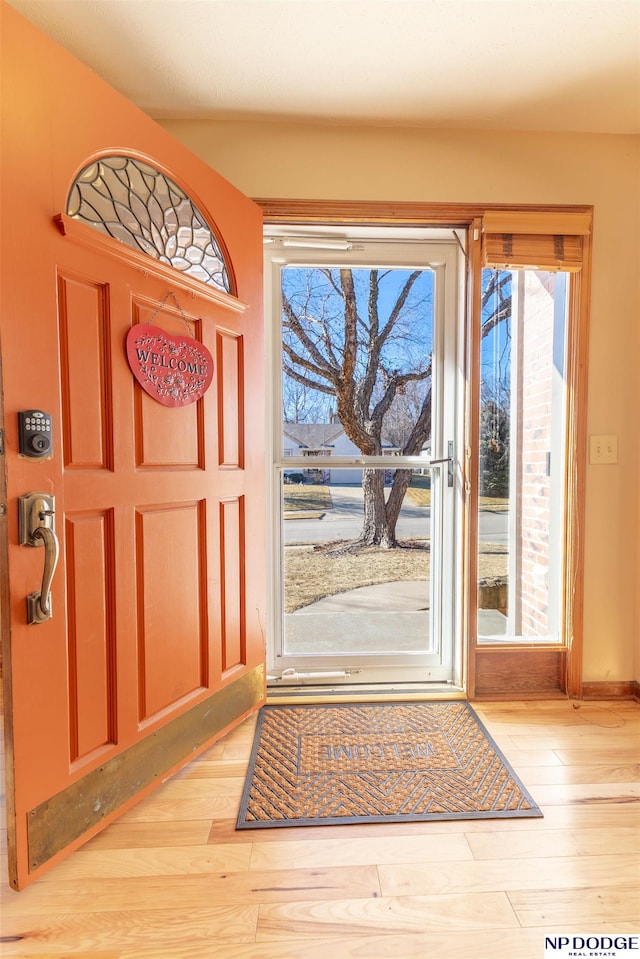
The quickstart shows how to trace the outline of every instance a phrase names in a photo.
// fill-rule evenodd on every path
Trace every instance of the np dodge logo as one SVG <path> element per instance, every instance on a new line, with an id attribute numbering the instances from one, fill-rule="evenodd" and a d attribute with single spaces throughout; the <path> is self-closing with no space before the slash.
<path id="1" fill-rule="evenodd" d="M 604 959 L 604 957 L 625 957 L 638 956 L 640 952 L 640 937 L 636 935 L 621 935 L 605 934 L 593 935 L 587 934 L 568 936 L 546 936 L 544 946 L 544 959 L 548 959 L 552 956 L 556 959 L 578 959 L 578 957 L 592 957 L 592 959 Z"/>
<path id="2" fill-rule="evenodd" d="M 187 405 L 201 398 L 209 387 L 213 377 L 213 359 L 208 349 L 200 342 L 188 336 L 173 336 L 154 326 L 147 324 L 137 324 L 128 332 L 126 343 L 127 359 L 134 376 L 144 390 L 153 398 L 165 406 L 176 407 Z"/>

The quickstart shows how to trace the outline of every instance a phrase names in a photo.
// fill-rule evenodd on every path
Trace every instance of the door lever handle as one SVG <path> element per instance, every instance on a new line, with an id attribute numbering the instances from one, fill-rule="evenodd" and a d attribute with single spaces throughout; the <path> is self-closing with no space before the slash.
<path id="1" fill-rule="evenodd" d="M 454 446 L 453 441 L 448 441 L 448 453 L 447 457 L 435 459 L 431 459 L 428 464 L 428 467 L 445 464 L 448 464 L 447 483 L 448 487 L 453 487 L 454 483 Z"/>
<path id="2" fill-rule="evenodd" d="M 44 544 L 45 558 L 42 583 L 40 592 L 34 592 L 27 597 L 28 609 L 28 623 L 42 623 L 52 616 L 51 601 L 51 585 L 59 557 L 59 543 L 55 532 L 52 527 L 42 526 L 36 529 L 33 534 L 34 538 L 42 540 Z"/>
<path id="3" fill-rule="evenodd" d="M 32 593 L 27 596 L 27 623 L 32 624 L 39 624 L 48 620 L 52 616 L 51 586 L 59 557 L 59 543 L 55 531 L 55 499 L 53 495 L 39 492 L 35 492 L 19 497 L 19 540 L 22 545 L 34 547 L 44 546 L 44 568 L 41 589 Z"/>

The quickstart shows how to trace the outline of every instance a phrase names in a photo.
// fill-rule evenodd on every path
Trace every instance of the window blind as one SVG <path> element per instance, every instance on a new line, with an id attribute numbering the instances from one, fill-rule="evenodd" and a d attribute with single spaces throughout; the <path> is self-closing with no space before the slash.
<path id="1" fill-rule="evenodd" d="M 583 261 L 584 238 L 591 233 L 591 212 L 535 212 L 487 211 L 482 219 L 482 243 L 483 265 L 506 269 L 517 268 L 533 268 L 574 272 L 581 269 Z"/>

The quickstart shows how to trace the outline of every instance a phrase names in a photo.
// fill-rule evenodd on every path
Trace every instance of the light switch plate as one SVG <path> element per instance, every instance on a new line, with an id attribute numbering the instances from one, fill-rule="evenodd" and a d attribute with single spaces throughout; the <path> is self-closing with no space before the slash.
<path id="1" fill-rule="evenodd" d="M 618 461 L 618 439 L 617 435 L 590 435 L 590 453 L 589 458 L 590 464 L 616 464 Z"/>

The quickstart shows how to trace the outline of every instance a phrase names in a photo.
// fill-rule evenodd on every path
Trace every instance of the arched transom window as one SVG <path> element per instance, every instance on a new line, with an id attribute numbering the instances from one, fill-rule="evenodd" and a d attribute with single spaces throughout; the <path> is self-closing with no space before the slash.
<path id="1" fill-rule="evenodd" d="M 148 164 L 127 156 L 107 156 L 84 167 L 75 180 L 68 197 L 67 214 L 179 271 L 226 292 L 231 292 L 229 271 L 220 246 L 202 213 L 180 187 L 166 175 Z"/>

